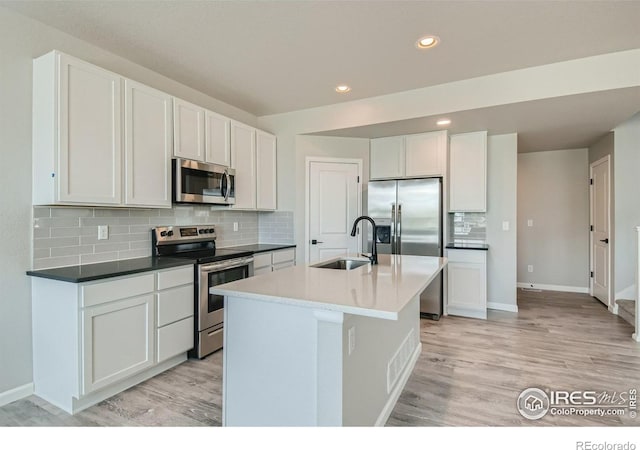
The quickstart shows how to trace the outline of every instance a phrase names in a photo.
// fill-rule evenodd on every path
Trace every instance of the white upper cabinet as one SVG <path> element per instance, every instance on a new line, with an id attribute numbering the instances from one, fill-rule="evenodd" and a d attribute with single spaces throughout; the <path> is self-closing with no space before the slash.
<path id="1" fill-rule="evenodd" d="M 171 175 L 170 166 L 172 147 L 172 97 L 162 92 L 126 79 L 124 84 L 125 96 L 125 141 L 125 204 L 132 206 L 142 206 L 171 207 Z"/>
<path id="2" fill-rule="evenodd" d="M 405 157 L 404 144 L 404 136 L 389 137 L 373 139 L 370 142 L 370 179 L 391 178 L 398 178 L 404 176 Z"/>
<path id="3" fill-rule="evenodd" d="M 122 183 L 121 78 L 115 74 L 58 52 L 52 52 L 34 60 L 33 86 L 33 204 L 81 204 L 116 205 L 121 203 Z"/>
<path id="4" fill-rule="evenodd" d="M 447 131 L 434 132 L 410 135 L 405 136 L 405 176 L 409 177 L 426 176 L 441 176 L 445 173 L 446 161 Z"/>
<path id="5" fill-rule="evenodd" d="M 452 135 L 450 141 L 450 153 L 449 202 L 449 212 L 486 212 L 486 206 L 487 131 L 476 132 Z"/>
<path id="6" fill-rule="evenodd" d="M 206 162 L 222 165 L 227 167 L 231 167 L 230 144 L 230 119 L 219 114 L 209 111 L 205 111 L 205 158 Z"/>
<path id="7" fill-rule="evenodd" d="M 205 110 L 201 107 L 174 97 L 174 156 L 182 158 L 205 161 Z"/>
<path id="8" fill-rule="evenodd" d="M 404 178 L 430 176 L 442 176 L 446 173 L 447 131 L 438 131 L 418 134 L 371 139 L 370 156 L 370 179 Z"/>
<path id="9" fill-rule="evenodd" d="M 232 120 L 231 125 L 231 165 L 235 170 L 235 196 L 236 202 L 233 208 L 240 209 L 256 209 L 257 204 L 256 197 L 256 130 L 249 126 Z"/>
<path id="10" fill-rule="evenodd" d="M 277 206 L 277 177 L 276 166 L 277 162 L 276 145 L 276 136 L 262 131 L 256 131 L 256 178 L 257 184 L 256 189 L 257 209 L 262 210 L 275 210 Z"/>

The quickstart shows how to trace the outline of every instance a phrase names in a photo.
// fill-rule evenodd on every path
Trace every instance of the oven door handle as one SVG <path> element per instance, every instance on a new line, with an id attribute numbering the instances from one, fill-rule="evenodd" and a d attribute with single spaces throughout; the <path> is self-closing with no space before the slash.
<path id="1" fill-rule="evenodd" d="M 210 264 L 200 265 L 200 273 L 209 273 L 226 269 L 240 267 L 248 264 L 253 262 L 253 256 L 248 258 L 244 258 L 240 260 L 236 259 L 231 261 Z"/>

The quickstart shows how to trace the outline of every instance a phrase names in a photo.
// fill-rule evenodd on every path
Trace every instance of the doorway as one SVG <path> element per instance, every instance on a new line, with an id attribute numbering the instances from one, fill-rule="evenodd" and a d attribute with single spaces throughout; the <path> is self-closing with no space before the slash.
<path id="1" fill-rule="evenodd" d="M 590 289 L 590 294 L 606 305 L 610 311 L 615 312 L 615 302 L 611 287 L 611 250 L 612 246 L 610 228 L 611 223 L 610 214 L 610 163 L 608 155 L 590 165 L 590 218 L 591 222 L 590 239 L 590 264 L 591 268 Z"/>
<path id="2" fill-rule="evenodd" d="M 306 225 L 305 234 L 307 263 L 312 263 L 346 253 L 357 253 L 361 251 L 361 241 L 359 233 L 355 238 L 350 235 L 352 226 L 356 218 L 361 215 L 362 207 L 362 182 L 362 160 L 354 159 L 324 158 L 315 158 L 309 157 L 306 161 Z"/>

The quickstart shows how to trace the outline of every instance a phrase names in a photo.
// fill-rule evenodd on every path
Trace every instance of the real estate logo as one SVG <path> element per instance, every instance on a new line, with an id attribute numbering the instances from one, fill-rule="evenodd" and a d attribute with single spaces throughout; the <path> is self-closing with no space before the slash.
<path id="1" fill-rule="evenodd" d="M 517 400 L 517 409 L 523 417 L 532 420 L 540 419 L 548 413 L 555 416 L 566 416 L 570 415 L 587 416 L 626 416 L 632 419 L 637 418 L 637 398 L 638 390 L 634 388 L 625 391 L 565 390 L 542 390 L 538 388 L 526 388 L 520 394 Z"/>
<path id="2" fill-rule="evenodd" d="M 550 402 L 548 395 L 540 389 L 536 388 L 526 388 L 519 396 L 517 402 L 517 408 L 521 415 L 526 418 L 532 420 L 536 420 L 545 416 L 549 410 Z"/>

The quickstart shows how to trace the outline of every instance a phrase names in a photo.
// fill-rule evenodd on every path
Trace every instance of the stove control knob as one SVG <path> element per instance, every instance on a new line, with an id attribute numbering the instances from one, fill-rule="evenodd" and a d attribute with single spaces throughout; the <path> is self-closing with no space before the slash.
<path id="1" fill-rule="evenodd" d="M 160 235 L 163 237 L 165 237 L 167 235 L 167 231 L 161 231 Z"/>
<path id="2" fill-rule="evenodd" d="M 199 229 L 198 232 L 199 234 L 203 234 L 207 231 L 203 229 Z"/>
<path id="3" fill-rule="evenodd" d="M 214 233 L 214 229 L 212 228 L 211 228 L 207 231 L 210 233 Z"/>
<path id="4" fill-rule="evenodd" d="M 173 236 L 173 234 L 174 234 L 172 230 L 170 230 L 167 232 L 167 236 Z"/>

